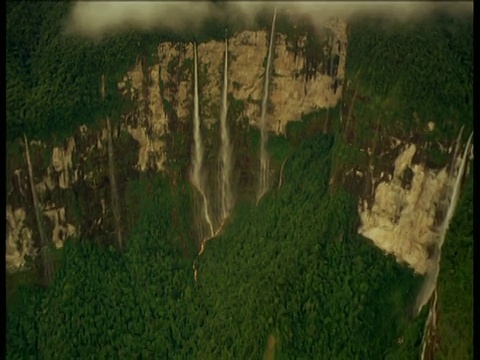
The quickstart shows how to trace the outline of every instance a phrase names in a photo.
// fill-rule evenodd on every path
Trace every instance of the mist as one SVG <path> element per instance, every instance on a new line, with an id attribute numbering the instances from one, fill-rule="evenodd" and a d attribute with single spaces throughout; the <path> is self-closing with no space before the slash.
<path id="1" fill-rule="evenodd" d="M 190 28 L 197 28 L 203 20 L 217 13 L 217 8 L 213 3 L 200 1 L 182 2 L 161 1 L 157 2 L 135 2 L 131 1 L 119 2 L 110 2 L 96 1 L 94 2 L 78 2 L 74 4 L 67 25 L 67 32 L 90 37 L 95 37 L 113 34 L 132 29 L 146 30 L 163 28 L 180 31 Z"/>
<path id="2" fill-rule="evenodd" d="M 78 2 L 74 4 L 67 22 L 67 32 L 73 34 L 95 38 L 135 29 L 141 30 L 162 29 L 168 29 L 175 32 L 198 29 L 204 21 L 210 18 L 235 19 L 241 18 L 247 26 L 255 22 L 256 16 L 262 11 L 275 8 L 289 11 L 296 14 L 310 17 L 314 23 L 319 23 L 328 18 L 334 16 L 346 19 L 357 16 L 373 15 L 402 20 L 408 20 L 425 16 L 437 10 L 447 11 L 452 14 L 473 13 L 473 1 L 463 2 L 458 1 L 448 2 L 413 2 L 409 1 L 401 2 L 361 2 L 355 1 L 347 2 L 305 2 L 301 1 L 283 2 L 248 2 L 244 1 L 216 2 L 197 1 L 183 2 L 162 1 L 152 2 L 136 2 L 128 1 L 116 2 L 95 1 L 91 2 Z"/>

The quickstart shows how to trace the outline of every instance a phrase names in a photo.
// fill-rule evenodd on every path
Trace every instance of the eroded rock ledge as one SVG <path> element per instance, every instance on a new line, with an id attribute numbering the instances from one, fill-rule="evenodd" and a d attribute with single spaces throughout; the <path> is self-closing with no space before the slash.
<path id="1" fill-rule="evenodd" d="M 107 132 L 101 125 L 91 129 L 83 124 L 74 134 L 65 140 L 61 146 L 54 147 L 35 141 L 30 142 L 33 159 L 35 188 L 41 199 L 42 214 L 47 230 L 47 235 L 56 247 L 61 247 L 68 236 L 97 233 L 107 224 L 105 205 L 108 200 L 108 192 L 104 188 L 108 185 L 106 145 Z M 167 151 L 166 153 L 167 135 L 178 130 L 178 124 L 184 124 L 183 129 L 189 128 L 193 106 L 193 45 L 167 42 L 158 45 L 158 63 L 148 64 L 143 56 L 118 85 L 119 90 L 136 104 L 134 112 L 123 115 L 118 126 L 113 132 L 113 137 L 118 140 L 122 133 L 127 133 L 139 145 L 130 147 L 132 151 L 138 151 L 136 164 L 132 167 L 123 160 L 123 173 L 130 171 L 146 171 L 161 172 L 166 170 Z M 306 44 L 306 36 L 288 40 L 284 34 L 277 33 L 272 68 L 271 91 L 268 101 L 267 129 L 276 133 L 285 133 L 288 121 L 299 121 L 302 116 L 318 109 L 335 106 L 341 97 L 347 47 L 346 23 L 333 20 L 325 23 L 331 37 L 332 51 L 326 46 L 322 49 L 325 60 L 331 55 L 336 58 L 334 76 L 325 72 L 326 66 L 319 66 L 313 76 L 303 55 Z M 228 93 L 241 105 L 242 116 L 248 118 L 251 126 L 258 126 L 260 120 L 261 102 L 269 34 L 264 31 L 242 31 L 228 39 L 229 63 Z M 10 167 L 11 188 L 7 195 L 7 269 L 20 269 L 25 266 L 27 257 L 35 257 L 37 253 L 34 240 L 36 232 L 33 209 L 30 205 L 30 193 L 26 168 L 19 155 L 19 162 Z M 204 126 L 208 128 L 219 120 L 223 72 L 224 42 L 211 41 L 198 45 L 201 118 Z M 72 210 L 71 199 L 88 197 L 87 224 L 77 224 L 69 214 Z"/>
<path id="2" fill-rule="evenodd" d="M 358 232 L 373 241 L 375 245 L 386 252 L 394 255 L 400 262 L 404 262 L 414 269 L 417 273 L 424 274 L 428 266 L 428 247 L 436 242 L 438 237 L 435 229 L 438 224 L 438 211 L 445 207 L 443 203 L 446 189 L 449 185 L 449 178 L 446 168 L 439 170 L 426 169 L 423 164 L 412 164 L 412 159 L 417 150 L 414 143 L 406 146 L 395 162 L 395 168 L 391 180 L 381 182 L 376 188 L 373 204 L 370 208 L 365 200 L 361 201 L 359 205 L 359 212 L 362 224 Z M 409 181 L 404 181 L 407 176 Z"/>

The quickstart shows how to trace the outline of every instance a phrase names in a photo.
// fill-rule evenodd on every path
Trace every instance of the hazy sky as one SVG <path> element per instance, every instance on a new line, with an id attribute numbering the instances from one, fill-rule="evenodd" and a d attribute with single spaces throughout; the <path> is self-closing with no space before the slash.
<path id="1" fill-rule="evenodd" d="M 68 24 L 68 30 L 81 35 L 95 36 L 130 28 L 146 29 L 158 27 L 165 27 L 175 30 L 180 30 L 198 26 L 202 20 L 211 15 L 220 15 L 227 18 L 234 14 L 243 13 L 246 20 L 251 20 L 260 9 L 267 7 L 287 8 L 295 12 L 308 15 L 318 22 L 327 17 L 333 16 L 348 17 L 358 14 L 375 13 L 390 17 L 397 17 L 408 19 L 414 16 L 420 16 L 428 14 L 430 10 L 439 7 L 447 7 L 452 11 L 473 11 L 473 1 L 467 2 L 416 2 L 408 1 L 362 2 L 356 1 L 324 2 L 307 2 L 301 1 L 279 2 L 270 1 L 256 2 L 231 1 L 220 7 L 211 2 L 205 1 L 178 2 L 168 1 L 143 2 L 139 1 L 91 1 L 89 2 L 77 2 L 73 7 Z"/>

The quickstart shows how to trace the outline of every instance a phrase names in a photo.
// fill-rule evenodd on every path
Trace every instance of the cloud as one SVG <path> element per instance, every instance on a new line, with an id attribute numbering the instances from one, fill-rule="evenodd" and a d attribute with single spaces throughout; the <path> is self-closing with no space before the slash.
<path id="1" fill-rule="evenodd" d="M 226 20 L 242 17 L 246 23 L 252 22 L 260 11 L 273 8 L 284 9 L 297 14 L 309 16 L 314 22 L 320 22 L 329 17 L 336 16 L 344 18 L 349 18 L 353 16 L 376 15 L 400 19 L 410 19 L 414 17 L 424 16 L 436 9 L 442 9 L 452 12 L 473 12 L 473 1 L 467 2 L 433 2 L 389 1 L 377 2 L 350 1 L 338 2 L 330 1 L 314 2 L 302 1 L 280 2 L 269 1 L 263 2 L 232 1 L 228 2 L 217 2 L 195 1 L 186 2 L 160 1 L 153 2 L 123 1 L 92 1 L 75 3 L 71 12 L 67 28 L 68 32 L 91 37 L 100 36 L 134 28 L 143 30 L 159 28 L 167 28 L 175 31 L 194 30 L 198 28 L 204 20 L 210 17 L 221 17 Z"/>
<path id="2" fill-rule="evenodd" d="M 78 2 L 74 4 L 70 16 L 67 27 L 68 33 L 74 33 L 90 37 L 101 36 L 111 32 L 115 33 L 124 30 L 133 28 L 143 30 L 159 28 L 167 28 L 180 31 L 189 28 L 194 28 L 199 26 L 202 20 L 215 13 L 216 8 L 213 3 L 201 1 L 183 2 L 161 1 L 155 2 L 139 1 L 124 1 L 120 2 L 110 1 L 106 2 L 102 1 L 96 1 L 92 2 Z"/>

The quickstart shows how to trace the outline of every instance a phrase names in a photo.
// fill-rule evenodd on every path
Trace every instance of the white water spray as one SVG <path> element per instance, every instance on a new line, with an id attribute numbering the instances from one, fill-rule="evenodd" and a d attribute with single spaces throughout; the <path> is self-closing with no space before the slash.
<path id="1" fill-rule="evenodd" d="M 225 41 L 225 50 L 223 87 L 220 122 L 221 137 L 220 160 L 220 202 L 221 200 L 220 209 L 221 212 L 220 217 L 222 222 L 227 218 L 232 208 L 233 200 L 231 180 L 232 164 L 232 149 L 227 122 L 227 114 L 228 110 L 227 103 L 228 81 L 228 43 L 226 38 Z"/>
<path id="2" fill-rule="evenodd" d="M 427 304 L 436 288 L 440 267 L 441 251 L 449 226 L 454 214 L 459 197 L 462 181 L 464 174 L 471 142 L 474 133 L 472 132 L 467 142 L 462 158 L 461 163 L 456 176 L 452 174 L 451 177 L 455 176 L 450 197 L 449 204 L 446 214 L 438 232 L 438 236 L 439 236 L 434 255 L 432 258 L 428 267 L 424 284 L 417 297 L 417 314 L 420 313 L 424 305 Z"/>
<path id="3" fill-rule="evenodd" d="M 426 275 L 425 283 L 417 298 L 418 310 L 419 314 L 423 307 L 430 299 L 434 295 L 433 302 L 431 307 L 425 324 L 422 342 L 422 350 L 420 359 L 424 360 L 427 349 L 427 345 L 429 333 L 435 333 L 437 325 L 436 317 L 437 305 L 437 296 L 436 287 L 440 269 L 441 250 L 448 228 L 453 217 L 460 193 L 460 189 L 465 171 L 466 164 L 468 161 L 468 155 L 473 134 L 472 132 L 467 142 L 462 158 L 460 167 L 456 175 L 452 193 L 450 199 L 450 203 L 443 222 L 440 228 L 440 238 L 436 249 L 434 262 Z M 463 127 L 462 128 L 456 145 L 455 155 L 458 150 L 458 145 Z"/>
<path id="4" fill-rule="evenodd" d="M 48 285 L 51 281 L 53 276 L 53 270 L 52 265 L 48 258 L 47 250 L 48 246 L 47 238 L 45 234 L 44 226 L 42 218 L 42 206 L 39 199 L 36 189 L 34 180 L 32 163 L 31 161 L 28 140 L 24 132 L 25 157 L 26 156 L 29 178 L 30 186 L 37 224 L 40 240 L 40 253 L 43 266 L 44 280 Z"/>
<path id="5" fill-rule="evenodd" d="M 201 194 L 203 202 L 204 217 L 210 228 L 210 235 L 205 237 L 201 242 L 199 252 L 197 257 L 203 253 L 207 241 L 215 237 L 220 233 L 231 210 L 233 203 L 233 199 L 231 182 L 232 162 L 232 147 L 227 122 L 227 115 L 228 109 L 227 104 L 228 82 L 228 43 L 225 39 L 225 53 L 224 76 L 220 124 L 221 129 L 220 167 L 220 212 L 220 223 L 215 231 L 208 209 L 208 205 L 200 175 L 203 156 L 203 150 L 200 131 L 199 109 L 198 102 L 198 89 L 197 60 L 196 45 L 194 49 L 195 55 L 195 67 L 194 72 L 195 82 L 194 105 L 194 130 L 195 152 L 193 161 L 192 182 Z M 196 264 L 196 258 L 193 262 L 194 278 L 196 283 L 198 276 Z"/>
<path id="6" fill-rule="evenodd" d="M 269 165 L 269 156 L 266 149 L 267 137 L 265 126 L 265 120 L 269 88 L 271 59 L 274 41 L 275 18 L 276 19 L 277 10 L 275 8 L 272 24 L 267 60 L 265 77 L 264 92 L 262 103 L 260 128 L 261 132 L 260 164 L 260 174 L 259 185 L 257 195 L 257 203 L 268 190 L 269 180 L 268 181 Z"/>
<path id="7" fill-rule="evenodd" d="M 440 249 L 442 246 L 451 221 L 453 217 L 458 200 L 459 199 L 460 189 L 465 171 L 466 164 L 468 160 L 468 156 L 471 143 L 473 136 L 473 131 L 469 137 L 468 141 L 463 154 L 461 164 L 456 177 L 450 202 L 445 219 L 440 230 L 442 235 L 440 239 L 439 245 Z"/>
<path id="8" fill-rule="evenodd" d="M 210 216 L 207 197 L 206 197 L 203 184 L 202 173 L 203 155 L 204 151 L 203 146 L 200 128 L 199 103 L 198 89 L 197 48 L 195 43 L 194 45 L 194 151 L 192 161 L 193 168 L 191 174 L 191 181 L 193 185 L 200 193 L 202 200 L 203 215 L 210 231 L 210 236 L 214 236 L 214 230 L 212 221 Z"/>
<path id="9" fill-rule="evenodd" d="M 450 173 L 452 174 L 454 170 L 455 164 L 456 160 L 457 162 L 458 151 L 460 146 L 461 138 L 463 132 L 464 126 L 462 125 L 455 144 L 455 148 L 450 168 Z"/>

